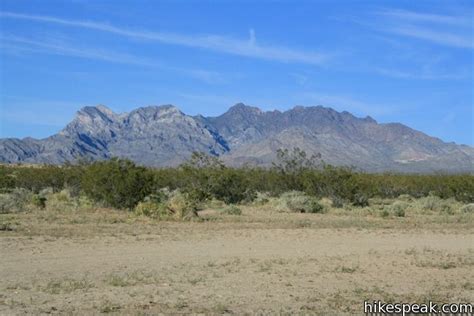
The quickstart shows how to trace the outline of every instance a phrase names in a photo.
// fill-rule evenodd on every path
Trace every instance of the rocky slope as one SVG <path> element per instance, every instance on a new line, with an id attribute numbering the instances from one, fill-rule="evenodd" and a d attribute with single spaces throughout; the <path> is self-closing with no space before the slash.
<path id="1" fill-rule="evenodd" d="M 326 162 L 338 165 L 351 165 L 368 171 L 443 172 L 474 172 L 474 148 L 467 146 L 444 142 L 398 123 L 380 124 L 370 117 L 358 118 L 347 112 L 340 112 L 320 106 L 312 107 L 297 106 L 285 112 L 275 111 L 264 112 L 257 108 L 238 103 L 219 117 L 188 116 L 172 105 L 142 107 L 129 113 L 117 114 L 103 105 L 82 108 L 71 123 L 56 135 L 41 140 L 31 139 L 0 139 L 0 163 L 62 163 L 83 158 L 97 160 L 117 156 L 131 159 L 141 164 L 152 166 L 175 166 L 186 160 L 194 150 L 221 157 L 227 164 L 240 166 L 247 163 L 264 166 L 271 165 L 277 149 L 299 147 L 310 153 L 320 153 Z"/>

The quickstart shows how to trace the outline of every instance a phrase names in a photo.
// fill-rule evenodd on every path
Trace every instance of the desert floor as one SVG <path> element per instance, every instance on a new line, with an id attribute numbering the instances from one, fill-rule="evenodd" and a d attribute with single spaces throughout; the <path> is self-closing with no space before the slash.
<path id="1" fill-rule="evenodd" d="M 242 207 L 243 214 L 239 216 L 226 215 L 214 210 L 206 210 L 200 213 L 201 220 L 196 222 L 162 222 L 131 216 L 123 211 L 100 210 L 65 213 L 49 211 L 2 215 L 3 228 L 0 232 L 0 314 L 116 314 L 149 315 L 162 313 L 249 314 L 326 314 L 342 315 L 363 314 L 363 301 L 379 299 L 388 302 L 474 302 L 474 227 L 472 214 L 432 215 L 408 214 L 404 217 L 382 217 L 361 212 L 331 212 L 324 214 L 305 214 L 279 213 L 254 207 Z"/>

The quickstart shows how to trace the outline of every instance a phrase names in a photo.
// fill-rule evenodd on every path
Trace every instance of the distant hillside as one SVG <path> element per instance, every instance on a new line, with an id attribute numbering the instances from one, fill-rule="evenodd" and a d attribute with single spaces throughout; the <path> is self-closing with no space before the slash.
<path id="1" fill-rule="evenodd" d="M 192 152 L 199 151 L 221 157 L 227 164 L 237 166 L 245 164 L 268 166 L 274 160 L 276 149 L 299 147 L 309 153 L 321 153 L 324 162 L 337 165 L 351 165 L 367 171 L 435 172 L 474 172 L 474 147 L 447 143 L 398 123 L 380 124 L 370 117 L 358 118 L 347 112 L 340 112 L 320 106 L 312 107 L 297 106 L 285 112 L 275 111 L 263 112 L 259 108 L 237 104 L 219 117 L 188 116 L 172 105 L 154 106 L 139 108 L 129 113 L 116 114 L 103 105 L 82 108 L 73 120 L 58 134 L 39 140 L 31 138 L 19 139 L 0 139 L 0 163 L 47 163 L 58 164 L 83 158 L 98 160 L 115 156 L 127 158 L 148 166 L 176 166 L 189 158 Z"/>

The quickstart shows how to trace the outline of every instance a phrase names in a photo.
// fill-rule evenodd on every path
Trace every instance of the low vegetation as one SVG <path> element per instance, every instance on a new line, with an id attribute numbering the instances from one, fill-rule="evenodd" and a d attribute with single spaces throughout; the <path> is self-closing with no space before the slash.
<path id="1" fill-rule="evenodd" d="M 278 150 L 278 161 L 270 168 L 229 168 L 216 158 L 196 152 L 188 162 L 177 168 L 154 169 L 137 166 L 133 162 L 116 158 L 106 161 L 60 166 L 0 166 L 0 213 L 24 212 L 31 209 L 58 208 L 76 209 L 81 208 L 104 207 L 130 210 L 134 215 L 162 219 L 186 220 L 196 218 L 198 209 L 213 200 L 229 205 L 223 212 L 230 214 L 238 214 L 238 204 L 269 205 L 281 212 L 312 213 L 324 213 L 329 208 L 369 208 L 375 199 L 393 200 L 398 198 L 398 202 L 386 205 L 376 211 L 383 217 L 404 217 L 409 209 L 413 207 L 427 213 L 433 212 L 447 214 L 458 212 L 454 205 L 461 205 L 462 213 L 472 213 L 474 200 L 474 176 L 469 174 L 448 175 L 368 174 L 348 168 L 329 166 L 320 161 L 318 156 L 307 157 L 304 151 L 296 148 L 292 151 Z M 324 198 L 331 203 L 320 203 Z"/>

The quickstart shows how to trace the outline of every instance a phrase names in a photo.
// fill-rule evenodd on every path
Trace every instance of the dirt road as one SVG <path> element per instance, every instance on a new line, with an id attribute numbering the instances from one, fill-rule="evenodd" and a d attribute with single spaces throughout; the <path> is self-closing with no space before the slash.
<path id="1" fill-rule="evenodd" d="M 329 312 L 340 314 L 361 314 L 364 299 L 390 301 L 419 302 L 429 299 L 449 302 L 474 301 L 474 239 L 471 233 L 440 233 L 423 230 L 406 231 L 382 230 L 287 228 L 233 229 L 231 224 L 227 229 L 214 229 L 199 223 L 181 223 L 172 226 L 156 227 L 155 231 L 134 235 L 98 236 L 90 238 L 51 238 L 47 236 L 4 236 L 0 238 L 0 314 L 41 313 L 95 314 L 109 312 L 120 314 L 191 313 L 296 313 L 325 314 Z"/>

